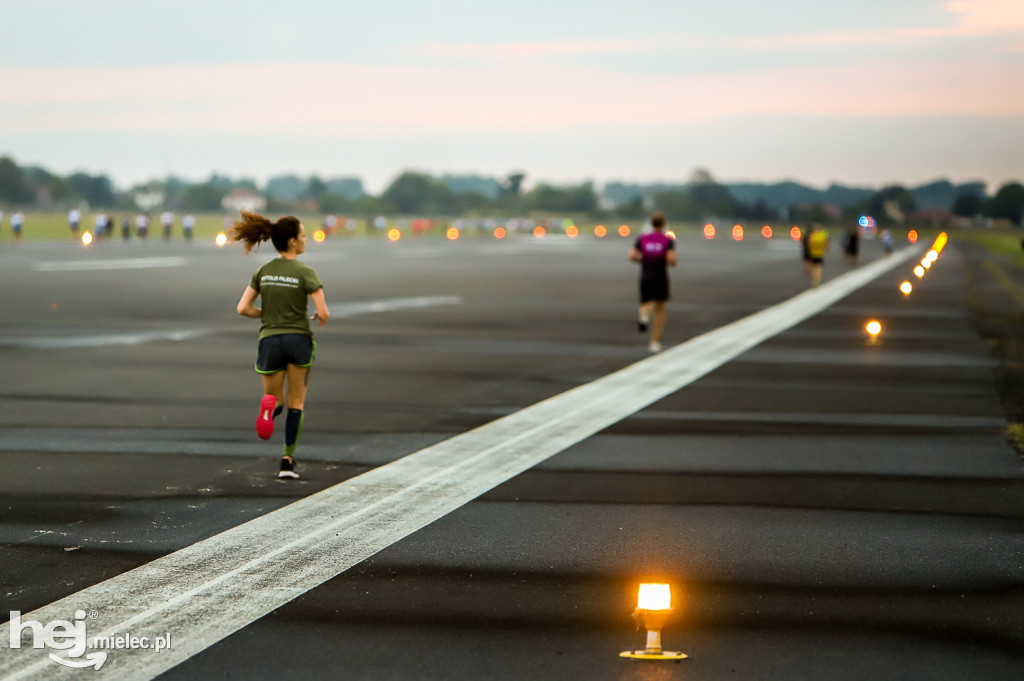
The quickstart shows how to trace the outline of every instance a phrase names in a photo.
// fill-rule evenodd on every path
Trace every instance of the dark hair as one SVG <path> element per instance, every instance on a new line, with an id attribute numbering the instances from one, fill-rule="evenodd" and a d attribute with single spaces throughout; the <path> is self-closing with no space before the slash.
<path id="1" fill-rule="evenodd" d="M 270 240 L 278 252 L 284 252 L 288 250 L 290 240 L 299 236 L 300 221 L 295 216 L 287 216 L 279 218 L 276 222 L 272 222 L 267 218 L 255 213 L 243 210 L 241 214 L 241 218 L 232 225 L 230 239 L 243 242 L 245 254 L 249 254 L 253 247 L 264 241 Z"/>
<path id="2" fill-rule="evenodd" d="M 666 219 L 663 213 L 659 213 L 652 214 L 650 219 L 652 227 L 659 229 L 665 226 Z"/>

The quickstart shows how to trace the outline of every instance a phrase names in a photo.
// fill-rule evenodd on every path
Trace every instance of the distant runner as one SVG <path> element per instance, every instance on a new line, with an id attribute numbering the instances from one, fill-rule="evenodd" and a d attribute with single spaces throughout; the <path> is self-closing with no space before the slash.
<path id="1" fill-rule="evenodd" d="M 288 387 L 284 453 L 280 463 L 279 479 L 296 478 L 294 455 L 304 420 L 304 403 L 316 346 L 306 313 L 309 299 L 313 301 L 316 311 L 312 318 L 323 327 L 329 316 L 322 285 L 316 270 L 296 259 L 305 252 L 306 238 L 303 226 L 297 218 L 288 215 L 274 222 L 258 214 L 242 211 L 242 218 L 232 226 L 232 239 L 243 242 L 246 256 L 259 243 L 269 239 L 281 256 L 264 264 L 252 277 L 237 305 L 237 314 L 261 320 L 256 371 L 261 375 L 264 394 L 255 427 L 260 438 L 269 440 L 274 430 L 273 420 L 284 408 L 284 386 L 286 378 Z M 261 297 L 262 309 L 253 305 L 257 296 Z"/>
<path id="2" fill-rule="evenodd" d="M 813 224 L 810 229 L 807 239 L 806 252 L 812 286 L 815 287 L 819 286 L 821 281 L 825 254 L 829 244 L 828 233 L 822 229 L 821 224 Z"/>
<path id="3" fill-rule="evenodd" d="M 663 349 L 660 341 L 665 321 L 665 307 L 669 297 L 669 283 L 667 267 L 676 265 L 677 261 L 674 240 L 663 233 L 665 222 L 665 216 L 659 212 L 651 216 L 652 232 L 639 236 L 629 254 L 630 260 L 641 265 L 639 285 L 640 305 L 638 312 L 638 328 L 641 333 L 645 333 L 654 316 L 649 347 L 650 352 L 655 353 Z"/>

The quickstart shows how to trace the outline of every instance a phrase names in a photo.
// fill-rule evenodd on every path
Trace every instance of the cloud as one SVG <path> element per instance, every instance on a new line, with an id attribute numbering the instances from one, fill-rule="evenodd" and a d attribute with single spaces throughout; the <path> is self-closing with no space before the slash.
<path id="1" fill-rule="evenodd" d="M 556 55 L 601 54 L 631 52 L 641 49 L 641 43 L 634 41 L 597 40 L 584 41 L 567 41 L 499 43 L 494 44 L 484 43 L 445 44 L 439 43 L 428 43 L 415 48 L 417 53 L 429 56 L 463 58 L 478 58 L 511 59 L 534 58 Z"/>
<path id="2" fill-rule="evenodd" d="M 961 17 L 961 29 L 972 35 L 988 35 L 1002 33 L 1024 33 L 1024 4 L 1019 0 L 951 0 L 944 5 L 949 11 Z"/>
<path id="3" fill-rule="evenodd" d="M 203 65 L 147 67 L 0 68 L 0 128 L 9 132 L 57 130 L 101 131 L 204 132 L 313 135 L 421 134 L 433 131 L 511 131 L 568 129 L 583 126 L 634 126 L 650 124 L 677 124 L 723 117 L 895 117 L 943 115 L 1000 116 L 1024 114 L 1024 92 L 1009 85 L 1019 82 L 1020 67 L 995 58 L 966 62 L 952 58 L 908 64 L 871 63 L 845 66 L 801 65 L 727 74 L 667 73 L 629 74 L 588 65 L 551 65 L 531 61 L 500 63 L 484 70 L 425 66 L 368 66 L 356 63 Z"/>
<path id="4" fill-rule="evenodd" d="M 1020 0 L 950 0 L 943 5 L 956 21 L 948 26 L 901 27 L 868 31 L 832 31 L 812 34 L 732 39 L 731 45 L 752 49 L 783 49 L 896 45 L 961 37 L 1007 36 L 1024 35 L 1024 2 Z"/>

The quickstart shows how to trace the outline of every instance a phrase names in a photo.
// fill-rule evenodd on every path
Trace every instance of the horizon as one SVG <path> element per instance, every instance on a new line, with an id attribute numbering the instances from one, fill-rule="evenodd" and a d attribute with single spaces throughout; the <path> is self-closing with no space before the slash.
<path id="1" fill-rule="evenodd" d="M 296 0 L 285 7 L 261 0 L 236 8 L 182 0 L 172 8 L 125 0 L 50 0 L 7 7 L 7 25 L 33 27 L 0 41 L 0 127 L 9 134 L 8 151 L 20 165 L 39 165 L 64 176 L 81 169 L 124 186 L 173 175 L 196 182 L 214 172 L 262 181 L 279 174 L 360 177 L 369 193 L 378 194 L 404 169 L 500 177 L 524 168 L 529 183 L 577 184 L 584 180 L 645 184 L 682 181 L 694 168 L 707 167 L 721 184 L 796 182 L 810 187 L 920 185 L 941 177 L 957 184 L 981 180 L 989 191 L 1023 176 L 1018 150 L 1024 147 L 1024 79 L 1024 4 L 1016 0 L 866 0 L 854 7 L 789 0 L 769 6 L 750 0 L 696 6 L 662 0 L 622 3 L 570 0 L 556 5 L 528 0 L 513 6 L 441 0 L 427 7 L 410 0 L 383 0 L 370 6 L 338 6 L 325 0 Z"/>
<path id="2" fill-rule="evenodd" d="M 461 172 L 446 170 L 435 172 L 412 168 L 405 168 L 396 172 L 379 190 L 370 191 L 364 178 L 357 174 L 337 175 L 321 175 L 311 172 L 292 171 L 274 172 L 262 177 L 231 173 L 219 170 L 212 170 L 200 177 L 192 178 L 173 173 L 161 176 L 153 176 L 127 183 L 121 182 L 109 174 L 80 167 L 67 172 L 57 172 L 41 163 L 22 162 L 8 153 L 0 153 L 0 157 L 10 156 L 20 168 L 36 167 L 63 176 L 79 172 L 94 176 L 107 175 L 117 191 L 129 191 L 134 187 L 156 182 L 165 182 L 172 179 L 192 184 L 201 184 L 207 182 L 215 175 L 225 177 L 234 182 L 251 180 L 264 189 L 270 180 L 283 177 L 294 176 L 306 181 L 314 176 L 325 182 L 348 179 L 358 180 L 363 183 L 364 193 L 377 196 L 386 189 L 389 183 L 405 172 L 425 173 L 440 180 L 445 176 L 460 177 L 477 177 L 502 181 L 508 174 L 489 174 L 481 172 Z M 888 186 L 898 185 L 911 190 L 941 182 L 948 182 L 955 186 L 979 183 L 985 184 L 986 193 L 994 193 L 999 187 L 1012 182 L 1021 183 L 1021 179 L 1009 178 L 993 184 L 979 178 L 954 179 L 949 176 L 936 176 L 921 182 L 908 183 L 896 181 L 878 185 L 869 185 L 833 180 L 825 184 L 816 184 L 793 178 L 770 180 L 745 179 L 733 180 L 718 178 L 711 169 L 701 168 L 710 172 L 715 182 L 721 185 L 757 185 L 770 186 L 793 183 L 815 190 L 823 191 L 835 186 L 851 189 L 871 190 L 876 191 Z M 578 185 L 584 182 L 592 182 L 600 190 L 613 183 L 628 185 L 649 186 L 660 185 L 681 186 L 689 184 L 689 179 L 675 179 L 629 180 L 621 178 L 611 178 L 604 180 L 586 178 L 562 183 L 540 179 L 532 182 L 528 171 L 517 169 L 526 175 L 522 186 L 527 190 L 541 183 L 563 186 Z"/>

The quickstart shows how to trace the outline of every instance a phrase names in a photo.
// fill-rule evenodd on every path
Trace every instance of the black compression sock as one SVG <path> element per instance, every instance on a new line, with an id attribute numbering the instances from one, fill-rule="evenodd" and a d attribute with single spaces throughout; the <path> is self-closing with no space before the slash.
<path id="1" fill-rule="evenodd" d="M 289 407 L 286 421 L 285 430 L 285 439 L 284 454 L 287 456 L 293 456 L 301 432 L 304 414 L 303 410 L 290 408 Z"/>

